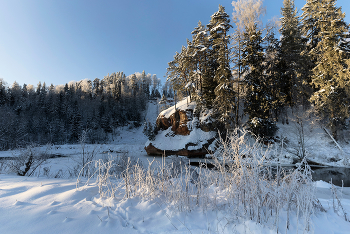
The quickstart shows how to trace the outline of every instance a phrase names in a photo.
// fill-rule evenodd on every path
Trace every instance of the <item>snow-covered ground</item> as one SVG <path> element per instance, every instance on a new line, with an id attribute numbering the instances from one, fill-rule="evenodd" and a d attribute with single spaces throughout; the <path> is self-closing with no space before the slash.
<path id="1" fill-rule="evenodd" d="M 38 168 L 32 177 L 21 177 L 14 174 L 4 174 L 1 170 L 2 161 L 0 161 L 0 233 L 8 234 L 15 233 L 145 233 L 265 233 L 276 233 L 276 226 L 280 233 L 303 233 L 302 220 L 296 220 L 296 213 L 291 213 L 290 228 L 286 231 L 287 212 L 281 212 L 277 226 L 271 223 L 265 224 L 233 217 L 230 207 L 219 207 L 215 209 L 195 209 L 182 211 L 175 208 L 171 203 L 167 203 L 164 198 L 143 199 L 139 197 L 125 198 L 122 194 L 118 194 L 113 198 L 100 197 L 98 184 L 92 180 L 87 185 L 84 177 L 77 188 L 77 178 L 72 176 L 74 169 L 82 160 L 82 145 L 43 146 L 33 149 L 37 152 L 47 152 L 48 154 L 66 156 L 49 159 Z M 344 212 L 350 217 L 350 188 L 336 188 L 341 207 L 334 198 L 330 184 L 322 181 L 314 182 L 316 195 L 326 212 L 318 212 L 311 216 L 310 233 L 342 233 L 346 234 L 350 233 L 350 221 L 345 221 Z M 111 144 L 91 145 L 84 145 L 85 154 L 94 154 L 94 160 L 106 157 L 117 157 L 124 154 L 134 156 L 146 165 L 155 158 L 148 156 L 143 148 L 147 139 L 142 133 L 142 127 L 138 129 L 122 129 Z M 308 136 L 308 148 L 310 155 L 319 156 L 329 163 L 331 157 L 341 156 L 338 149 L 322 131 L 313 129 Z M 291 125 L 281 125 L 279 134 L 289 139 L 291 145 L 296 138 L 291 137 L 295 128 Z M 157 114 L 157 108 L 156 104 L 151 104 L 146 117 L 150 121 L 155 121 Z M 0 152 L 0 157 L 13 157 L 24 152 L 19 150 Z M 347 147 L 343 145 L 343 150 L 349 152 Z M 155 160 L 160 162 L 162 157 Z M 335 161 L 340 165 L 341 161 Z"/>
<path id="2" fill-rule="evenodd" d="M 170 205 L 163 203 L 161 199 L 145 200 L 136 197 L 127 199 L 121 196 L 107 199 L 100 198 L 97 185 L 93 184 L 76 189 L 76 179 L 55 179 L 1 175 L 0 180 L 0 232 L 8 234 L 15 233 L 129 233 L 265 233 L 276 233 L 276 227 L 257 223 L 250 220 L 235 220 L 230 215 L 230 209 L 208 210 L 195 210 L 184 212 L 172 209 Z M 334 213 L 330 185 L 319 180 L 316 184 L 317 195 L 326 212 L 320 212 L 311 217 L 311 224 L 310 233 L 324 234 L 335 233 L 347 234 L 350 230 L 350 222 L 344 220 L 342 216 Z M 338 192 L 342 197 L 342 204 L 347 213 L 350 214 L 350 188 L 344 188 L 342 192 Z M 292 217 L 290 228 L 286 233 L 302 233 L 302 228 L 298 228 L 296 219 Z M 281 233 L 285 233 L 285 227 L 286 213 L 281 213 L 279 227 Z"/>
<path id="3" fill-rule="evenodd" d="M 346 137 L 342 135 L 338 136 L 343 139 L 341 139 L 338 146 L 333 140 L 330 135 L 326 133 L 322 126 L 312 118 L 308 118 L 306 113 L 289 113 L 289 123 L 282 124 L 280 120 L 277 125 L 279 129 L 276 135 L 282 141 L 283 138 L 283 150 L 279 149 L 280 154 L 279 161 L 286 164 L 292 163 L 294 158 L 296 158 L 296 152 L 301 150 L 301 142 L 304 142 L 305 154 L 309 160 L 325 165 L 333 167 L 350 167 L 350 143 Z M 299 122 L 297 120 L 299 116 Z M 349 133 L 345 134 L 349 136 Z"/>
<path id="4" fill-rule="evenodd" d="M 189 150 L 194 150 L 199 149 L 203 147 L 203 144 L 207 143 L 208 140 L 214 138 L 212 137 L 216 137 L 214 132 L 205 132 L 198 128 L 194 128 L 190 133 L 190 134 L 185 136 L 179 135 L 174 135 L 170 127 L 166 130 L 160 130 L 154 141 L 147 141 L 145 145 L 149 145 L 151 142 L 153 146 L 154 146 L 159 149 L 174 150 L 174 151 L 179 150 L 185 148 L 186 144 L 191 143 L 194 145 L 187 148 Z"/>

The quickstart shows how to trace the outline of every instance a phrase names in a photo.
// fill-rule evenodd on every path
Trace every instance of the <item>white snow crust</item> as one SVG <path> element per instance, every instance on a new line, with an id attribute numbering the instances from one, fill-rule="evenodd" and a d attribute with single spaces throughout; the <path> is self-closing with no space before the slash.
<path id="1" fill-rule="evenodd" d="M 196 103 L 194 102 L 189 102 L 189 98 L 184 98 L 184 99 L 176 103 L 176 109 L 179 110 L 184 110 L 182 111 L 191 110 L 189 109 L 194 110 L 195 106 L 196 108 Z M 169 118 L 171 115 L 175 113 L 175 109 L 174 106 L 171 107 L 163 111 L 158 115 L 160 116 L 164 116 L 165 118 Z"/>
<path id="2" fill-rule="evenodd" d="M 203 144 L 208 143 L 206 142 L 214 137 L 215 137 L 215 132 L 205 132 L 200 129 L 196 128 L 195 128 L 189 133 L 191 134 L 186 136 L 174 135 L 173 133 L 170 127 L 167 130 L 161 131 L 158 134 L 155 140 L 153 141 L 147 141 L 145 145 L 148 146 L 150 143 L 157 148 L 161 149 L 172 150 L 180 150 L 184 148 L 185 148 L 186 144 L 191 143 L 196 145 L 188 147 L 188 150 L 193 150 L 202 148 Z"/>
<path id="3" fill-rule="evenodd" d="M 47 151 L 51 154 L 60 154 L 68 157 L 50 159 L 41 166 L 33 177 L 21 177 L 14 174 L 5 174 L 1 170 L 2 161 L 0 161 L 0 233 L 8 234 L 57 233 L 73 234 L 80 233 L 90 234 L 101 233 L 187 233 L 197 234 L 208 233 L 246 233 L 267 234 L 276 233 L 276 227 L 254 222 L 250 220 L 233 220 L 232 215 L 232 207 L 219 207 L 214 210 L 195 209 L 190 211 L 182 212 L 173 208 L 172 204 L 165 204 L 161 198 L 146 200 L 137 197 L 127 199 L 120 195 L 113 198 L 103 198 L 99 196 L 97 184 L 92 181 L 84 186 L 77 188 L 77 179 L 63 173 L 60 179 L 52 176 L 61 170 L 65 172 L 75 166 L 81 157 L 82 145 L 62 145 L 60 146 L 44 146 L 35 148 L 36 152 Z M 96 159 L 104 157 L 111 157 L 126 153 L 135 157 L 146 164 L 151 160 L 161 161 L 161 158 L 148 157 L 143 148 L 147 140 L 142 133 L 142 127 L 138 129 L 129 129 L 125 126 L 110 144 L 92 145 L 85 145 L 85 152 L 96 152 Z M 312 224 L 308 233 L 327 234 L 331 233 L 348 234 L 350 229 L 350 222 L 344 220 L 343 216 L 333 209 L 333 203 L 331 185 L 323 181 L 315 181 L 315 193 L 326 212 L 319 212 L 311 217 Z M 320 128 L 314 127 L 309 122 L 306 126 L 308 135 L 307 140 L 308 157 L 330 165 L 335 166 L 342 166 L 341 152 L 324 133 Z M 196 142 L 200 143 L 211 134 L 195 130 L 188 137 L 170 138 L 157 138 L 157 143 L 175 149 L 179 143 Z M 295 126 L 291 124 L 279 124 L 279 135 L 288 138 L 287 144 L 291 147 L 298 142 L 294 134 Z M 337 192 L 344 210 L 350 216 L 350 188 L 342 188 L 336 187 Z M 290 213 L 290 228 L 286 233 L 304 233 L 298 227 L 301 221 L 295 220 L 296 213 Z M 146 119 L 154 122 L 157 115 L 157 106 L 153 103 L 149 107 Z M 287 212 L 281 212 L 278 224 L 280 233 L 285 233 Z M 0 151 L 0 157 L 13 157 L 20 154 L 22 150 Z M 285 151 L 281 153 L 280 161 L 290 162 L 290 155 Z M 187 107 L 187 102 L 184 100 L 178 103 L 178 108 L 185 109 L 194 108 L 192 104 Z M 43 176 L 43 167 L 50 168 L 50 176 Z M 162 112 L 165 116 L 171 116 L 171 108 Z M 342 144 L 344 152 L 350 152 L 350 146 Z M 339 161 L 333 163 L 330 159 L 339 157 Z M 169 130 L 159 133 L 164 135 L 169 134 Z M 85 184 L 86 179 L 82 179 L 79 184 Z"/>
<path id="4" fill-rule="evenodd" d="M 128 199 L 121 197 L 105 199 L 99 197 L 97 184 L 92 183 L 81 188 L 76 189 L 76 180 L 64 179 L 52 179 L 32 177 L 28 178 L 9 175 L 0 175 L 0 227 L 1 233 L 11 234 L 48 233 L 57 234 L 61 233 L 70 234 L 83 233 L 87 234 L 104 233 L 194 233 L 259 233 L 264 234 L 276 233 L 274 228 L 248 220 L 235 221 L 230 219 L 231 209 L 205 210 L 194 210 L 190 212 L 180 212 L 176 210 L 172 210 L 170 204 L 163 204 L 161 199 L 149 200 L 143 200 L 136 197 Z M 344 218 L 335 213 L 332 207 L 331 192 L 328 185 L 324 182 L 316 182 L 316 193 L 327 212 L 322 212 L 311 218 L 312 225 L 309 233 L 326 234 L 333 233 L 348 234 L 350 229 L 350 222 L 345 221 Z M 344 188 L 341 192 L 339 187 L 339 194 L 342 198 L 342 205 L 349 215 L 350 209 L 350 188 Z M 297 221 L 292 214 L 291 223 L 288 233 L 297 233 Z M 280 231 L 284 228 L 287 215 L 286 212 L 280 214 Z M 303 233 L 300 229 L 298 233 Z"/>

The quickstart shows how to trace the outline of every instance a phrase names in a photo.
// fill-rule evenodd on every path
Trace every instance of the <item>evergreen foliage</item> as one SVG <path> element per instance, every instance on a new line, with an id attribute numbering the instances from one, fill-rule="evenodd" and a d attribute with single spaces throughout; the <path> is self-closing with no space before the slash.
<path id="1" fill-rule="evenodd" d="M 207 109 L 211 109 L 213 106 L 213 102 L 215 99 L 215 89 L 217 86 L 217 82 L 214 80 L 215 72 L 217 65 L 216 61 L 215 61 L 213 53 L 214 53 L 213 50 L 208 49 L 207 54 L 207 60 L 205 60 L 204 64 L 205 68 L 204 72 L 202 76 L 203 81 L 202 88 L 202 92 L 203 100 Z"/>
<path id="2" fill-rule="evenodd" d="M 191 55 L 194 66 L 193 76 L 195 77 L 197 87 L 195 100 L 197 101 L 199 105 L 204 105 L 205 101 L 203 98 L 203 74 L 206 75 L 207 68 L 205 65 L 208 59 L 208 52 L 209 42 L 206 29 L 204 25 L 199 21 L 198 26 L 191 32 L 192 36 L 192 40 L 190 50 Z"/>
<path id="3" fill-rule="evenodd" d="M 86 143 L 103 143 L 109 140 L 108 135 L 119 127 L 127 125 L 131 123 L 135 126 L 140 126 L 142 122 L 143 111 L 145 110 L 150 93 L 144 93 L 150 90 L 151 80 L 151 74 L 137 73 L 127 77 L 121 72 L 106 75 L 103 79 L 85 80 L 57 86 L 51 85 L 47 87 L 45 83 L 39 83 L 36 88 L 25 84 L 21 87 L 16 81 L 11 87 L 6 87 L 0 79 L 0 149 L 2 150 L 25 146 L 29 144 L 61 144 L 78 142 L 82 133 L 86 131 Z M 156 86 L 154 90 L 159 94 L 159 80 L 155 77 L 154 82 Z"/>
<path id="4" fill-rule="evenodd" d="M 174 89 L 185 96 L 189 95 L 191 100 L 191 95 L 194 89 L 196 89 L 196 76 L 193 75 L 196 69 L 196 65 L 192 55 L 193 52 L 191 51 L 193 47 L 190 41 L 188 41 L 188 47 L 183 46 L 180 53 L 176 52 L 175 57 L 174 55 L 174 60 L 168 63 L 169 67 L 167 69 L 167 80 L 171 82 Z"/>
<path id="5" fill-rule="evenodd" d="M 317 56 L 314 50 L 318 43 L 320 39 L 318 36 L 320 29 L 318 24 L 318 20 L 317 13 L 322 5 L 321 1 L 307 0 L 306 3 L 302 9 L 303 12 L 301 16 L 301 30 L 303 38 L 305 45 L 302 55 L 306 56 L 309 60 L 305 63 L 306 69 L 306 73 L 307 73 L 304 77 L 310 87 L 309 98 L 314 91 L 315 93 L 315 88 L 311 81 L 312 71 L 316 65 Z"/>
<path id="6" fill-rule="evenodd" d="M 255 23 L 259 22 L 260 16 L 264 14 L 265 10 L 262 3 L 262 0 L 236 0 L 232 2 L 233 9 L 232 18 L 234 25 L 234 31 L 232 35 L 232 39 L 231 44 L 232 45 L 231 56 L 234 80 L 234 84 L 236 92 L 236 98 L 235 107 L 236 111 L 235 116 L 235 120 L 236 126 L 240 126 L 240 107 L 242 98 L 244 98 L 244 86 L 243 84 L 244 68 L 242 60 L 244 45 L 244 33 L 246 28 L 251 28 Z"/>
<path id="7" fill-rule="evenodd" d="M 271 138 L 277 129 L 276 122 L 287 109 L 301 106 L 308 108 L 313 104 L 316 111 L 329 126 L 334 137 L 338 137 L 338 131 L 344 128 L 349 117 L 350 93 L 350 59 L 349 26 L 344 20 L 345 15 L 336 4 L 336 0 L 307 0 L 300 18 L 297 14 L 293 0 L 284 0 L 281 15 L 280 40 L 276 39 L 274 31 L 269 28 L 265 33 L 261 26 L 260 16 L 264 11 L 261 0 L 237 0 L 232 2 L 234 9 L 233 15 L 234 33 L 229 36 L 230 19 L 223 6 L 219 5 L 219 10 L 211 16 L 208 25 L 203 25 L 200 21 L 192 32 L 192 39 L 187 42 L 168 64 L 167 81 L 161 90 L 160 79 L 144 72 L 133 74 L 127 77 L 123 72 L 109 74 L 102 79 L 84 80 L 59 86 L 39 82 L 35 88 L 31 85 L 13 83 L 9 88 L 0 78 L 0 149 L 8 149 L 32 143 L 44 144 L 48 143 L 61 144 L 78 142 L 82 133 L 86 133 L 88 143 L 105 142 L 110 134 L 117 128 L 131 123 L 135 126 L 140 126 L 142 121 L 142 112 L 146 109 L 147 99 L 160 99 L 188 97 L 188 101 L 196 101 L 200 111 L 211 110 L 218 130 L 231 130 L 240 125 L 240 103 L 244 103 L 244 114 L 248 116 L 247 125 L 252 132 L 262 138 Z M 145 133 L 150 139 L 154 139 L 155 127 L 148 122 L 145 126 Z"/>
<path id="8" fill-rule="evenodd" d="M 346 40 L 349 27 L 344 20 L 345 15 L 340 8 L 335 6 L 336 0 L 322 0 L 320 3 L 319 11 L 314 14 L 317 19 L 316 24 L 319 31 L 316 37 L 318 43 L 310 52 L 315 58 L 315 66 L 312 71 L 312 83 L 318 90 L 311 96 L 311 100 L 314 104 L 319 114 L 326 119 L 334 137 L 337 138 L 337 131 L 345 127 L 345 121 L 349 116 L 349 83 L 350 75 L 349 68 L 350 62 L 348 58 L 349 54 L 341 48 L 348 47 Z"/>
<path id="9" fill-rule="evenodd" d="M 308 57 L 301 52 L 304 50 L 304 41 L 302 37 L 300 21 L 294 6 L 294 0 L 284 0 L 282 9 L 281 10 L 282 15 L 280 33 L 281 33 L 280 50 L 280 60 L 281 78 L 280 89 L 286 96 L 284 103 L 292 107 L 298 104 L 305 103 L 308 97 L 305 86 L 308 82 L 303 78 L 307 77 L 306 66 L 308 62 Z"/>
<path id="10" fill-rule="evenodd" d="M 322 1 L 308 0 L 306 0 L 306 3 L 302 9 L 303 12 L 301 18 L 302 16 L 302 32 L 304 37 L 307 41 L 306 49 L 305 53 L 307 53 L 310 57 L 312 62 L 315 63 L 316 58 L 316 54 L 311 52 L 317 45 L 320 39 L 318 36 L 319 30 L 320 32 L 319 24 L 317 23 L 319 19 L 318 18 L 317 14 L 320 10 L 320 8 L 322 5 Z M 312 66 L 311 69 L 313 68 Z"/>
<path id="11" fill-rule="evenodd" d="M 233 86 L 233 79 L 230 66 L 230 60 L 229 56 L 230 52 L 229 45 L 229 36 L 228 32 L 231 27 L 229 17 L 227 13 L 225 12 L 225 8 L 219 5 L 219 10 L 211 16 L 210 22 L 208 25 L 208 29 L 210 34 L 209 39 L 211 41 L 211 45 L 212 54 L 213 58 L 216 62 L 214 81 L 217 84 L 214 90 L 215 96 L 213 103 L 214 110 L 217 120 L 227 129 L 233 129 L 234 125 L 235 104 L 235 92 Z"/>
<path id="12" fill-rule="evenodd" d="M 280 47 L 280 43 L 275 37 L 274 31 L 272 29 L 265 38 L 266 43 L 265 54 L 265 67 L 266 83 L 272 98 L 271 103 L 271 117 L 277 121 L 284 111 L 286 104 L 286 94 L 281 90 L 284 86 L 285 82 L 282 78 L 281 73 L 281 64 Z"/>
<path id="13" fill-rule="evenodd" d="M 293 0 L 284 0 L 281 10 L 282 17 L 280 30 L 281 40 L 276 39 L 273 27 L 266 26 L 266 33 L 259 27 L 260 17 L 264 12 L 261 0 L 237 0 L 232 2 L 233 8 L 233 21 L 235 26 L 231 44 L 227 32 L 231 27 L 229 18 L 223 7 L 219 5 L 219 10 L 212 15 L 209 23 L 205 28 L 200 21 L 192 33 L 192 41 L 187 40 L 187 47 L 183 47 L 180 53 L 176 53 L 173 61 L 169 63 L 167 78 L 178 93 L 192 96 L 203 111 L 212 110 L 214 114 L 215 124 L 219 129 L 223 127 L 229 130 L 240 125 L 240 102 L 244 102 L 244 114 L 249 116 L 247 124 L 251 131 L 260 137 L 271 138 L 277 129 L 275 123 L 284 113 L 286 117 L 287 108 L 294 108 L 302 105 L 305 109 L 310 107 L 310 102 L 314 103 L 315 108 L 331 128 L 335 138 L 337 130 L 343 128 L 349 115 L 349 60 L 350 56 L 349 27 L 344 21 L 345 15 L 335 5 L 336 0 L 307 0 L 300 18 L 298 15 Z"/>
<path id="14" fill-rule="evenodd" d="M 262 46 L 263 40 L 261 31 L 257 29 L 256 23 L 252 28 L 246 28 L 244 35 L 244 46 L 242 63 L 246 70 L 246 74 L 244 80 L 246 88 L 245 107 L 244 112 L 249 116 L 248 127 L 251 131 L 261 138 L 273 136 L 275 131 L 271 131 L 270 129 L 278 130 L 272 126 L 276 125 L 270 119 L 270 113 L 273 108 L 273 97 L 269 86 L 268 77 L 265 72 L 266 68 L 265 61 L 264 50 Z"/>

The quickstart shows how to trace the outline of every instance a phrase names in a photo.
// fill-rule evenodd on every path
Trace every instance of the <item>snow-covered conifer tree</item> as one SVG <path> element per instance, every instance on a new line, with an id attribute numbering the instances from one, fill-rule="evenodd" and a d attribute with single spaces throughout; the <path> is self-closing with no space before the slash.
<path id="1" fill-rule="evenodd" d="M 337 131 L 343 128 L 345 124 L 345 119 L 349 117 L 349 113 L 350 81 L 350 75 L 349 68 L 350 62 L 348 58 L 349 54 L 342 49 L 348 47 L 346 40 L 350 26 L 344 22 L 345 14 L 336 5 L 336 0 L 323 0 L 318 2 L 320 2 L 319 11 L 315 13 L 316 22 L 315 23 L 319 31 L 316 37 L 318 43 L 310 52 L 316 59 L 312 77 L 312 83 L 318 90 L 311 96 L 311 100 L 315 105 L 318 112 L 323 118 L 327 119 L 333 136 L 337 138 Z"/>
<path id="2" fill-rule="evenodd" d="M 233 88 L 233 82 L 230 64 L 229 53 L 230 55 L 229 40 L 230 36 L 229 36 L 228 32 L 231 27 L 230 22 L 229 15 L 225 12 L 225 8 L 219 4 L 219 10 L 212 15 L 208 28 L 210 34 L 209 39 L 211 41 L 212 57 L 213 55 L 216 62 L 214 80 L 217 84 L 214 90 L 215 96 L 213 108 L 217 116 L 217 120 L 223 124 L 228 129 L 232 128 L 234 124 L 235 106 L 235 92 Z"/>
<path id="3" fill-rule="evenodd" d="M 6 96 L 6 91 L 4 83 L 2 79 L 0 77 L 0 106 L 5 105 L 7 97 L 6 99 L 7 94 Z"/>
<path id="4" fill-rule="evenodd" d="M 192 41 L 190 49 L 192 58 L 192 62 L 194 63 L 194 68 L 193 75 L 196 79 L 197 87 L 197 94 L 196 98 L 197 104 L 201 104 L 199 105 L 205 104 L 205 100 L 203 98 L 203 74 L 206 74 L 206 70 L 207 68 L 205 65 L 207 61 L 208 56 L 207 51 L 208 53 L 209 42 L 208 37 L 207 30 L 203 24 L 199 21 L 198 25 L 192 32 Z"/>
<path id="5" fill-rule="evenodd" d="M 264 13 L 265 10 L 262 3 L 262 0 L 236 0 L 232 2 L 233 9 L 232 18 L 234 26 L 234 30 L 231 36 L 232 37 L 231 46 L 232 44 L 231 52 L 230 56 L 233 63 L 233 80 L 235 87 L 236 97 L 235 108 L 236 106 L 235 122 L 237 127 L 240 123 L 239 116 L 240 108 L 241 94 L 243 90 L 242 84 L 243 78 L 243 72 L 244 70 L 242 62 L 243 47 L 244 33 L 245 29 L 252 27 L 255 23 L 259 21 L 260 16 Z"/>
<path id="6" fill-rule="evenodd" d="M 246 86 L 245 107 L 244 112 L 249 115 L 248 126 L 253 133 L 261 137 L 268 137 L 273 136 L 276 129 L 275 124 L 270 119 L 270 112 L 273 106 L 272 102 L 273 100 L 271 92 L 268 86 L 265 63 L 264 50 L 262 46 L 263 41 L 261 31 L 257 29 L 257 24 L 250 28 L 246 28 L 244 35 L 243 65 L 247 68 L 244 80 Z"/>
<path id="7" fill-rule="evenodd" d="M 307 97 L 305 85 L 307 80 L 303 79 L 307 77 L 306 67 L 308 60 L 306 55 L 302 53 L 304 49 L 304 44 L 301 31 L 300 21 L 295 8 L 294 0 L 284 0 L 282 9 L 281 10 L 282 15 L 280 32 L 281 34 L 280 58 L 281 80 L 280 85 L 281 85 L 280 89 L 286 96 L 285 104 L 292 106 L 298 103 L 305 103 Z"/>

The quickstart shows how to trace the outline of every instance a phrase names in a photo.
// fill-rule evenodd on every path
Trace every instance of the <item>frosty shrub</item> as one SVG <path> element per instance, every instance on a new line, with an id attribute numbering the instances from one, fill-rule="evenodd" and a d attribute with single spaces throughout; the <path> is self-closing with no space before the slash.
<path id="1" fill-rule="evenodd" d="M 338 214 L 338 215 L 342 215 L 344 217 L 345 221 L 350 221 L 347 215 L 348 215 L 341 202 L 341 197 L 339 197 L 338 192 L 339 188 L 336 188 L 333 184 L 331 180 L 331 189 L 333 201 L 333 208 L 334 212 Z M 340 189 L 342 190 L 343 189 L 343 185 Z M 342 194 L 342 191 L 340 191 L 340 194 Z"/>
<path id="2" fill-rule="evenodd" d="M 0 174 L 5 173 L 8 171 L 7 166 L 8 168 L 7 164 L 8 163 L 6 163 L 1 160 L 0 161 Z"/>
<path id="3" fill-rule="evenodd" d="M 86 146 L 87 136 L 88 132 L 84 130 L 82 133 L 79 138 L 79 142 L 81 147 L 81 153 L 80 157 L 76 160 L 77 164 L 77 165 L 75 168 L 74 167 L 72 172 L 69 172 L 69 174 L 77 176 L 77 172 L 82 168 L 84 169 L 81 172 L 81 176 L 85 177 L 89 177 L 91 172 L 90 164 L 87 164 L 87 163 L 92 161 L 94 158 L 96 154 L 96 146 L 92 151 L 88 151 L 86 150 Z"/>
<path id="4" fill-rule="evenodd" d="M 279 219 L 281 212 L 288 214 L 285 223 L 286 231 L 290 226 L 290 216 L 294 215 L 304 230 L 310 230 L 310 216 L 315 212 L 315 208 L 320 206 L 314 194 L 314 186 L 312 182 L 311 170 L 304 159 L 295 171 L 285 172 L 279 165 L 275 168 L 271 165 L 268 159 L 272 151 L 262 146 L 259 139 L 253 139 L 246 131 L 236 130 L 227 140 L 219 139 L 220 146 L 213 157 L 216 170 L 211 170 L 201 167 L 195 168 L 183 163 L 183 161 L 174 159 L 172 163 L 165 164 L 164 157 L 161 162 L 151 161 L 147 167 L 143 167 L 138 163 L 129 158 L 122 160 L 123 166 L 115 158 L 106 161 L 100 160 L 94 162 L 96 173 L 90 178 L 96 178 L 101 196 L 115 197 L 117 194 L 129 198 L 137 196 L 143 199 L 155 199 L 180 212 L 190 212 L 195 209 L 210 210 L 226 209 L 230 210 L 231 219 L 236 221 L 249 219 L 259 223 L 276 227 L 277 231 L 281 221 Z"/>
<path id="5" fill-rule="evenodd" d="M 10 172 L 13 172 L 21 176 L 32 176 L 36 170 L 40 166 L 49 158 L 49 156 L 48 152 L 51 146 L 49 144 L 46 148 L 44 152 L 39 150 L 41 149 L 33 145 L 30 145 L 26 148 L 21 150 L 19 155 L 14 157 L 13 156 L 13 160 L 8 160 L 8 167 Z"/>

